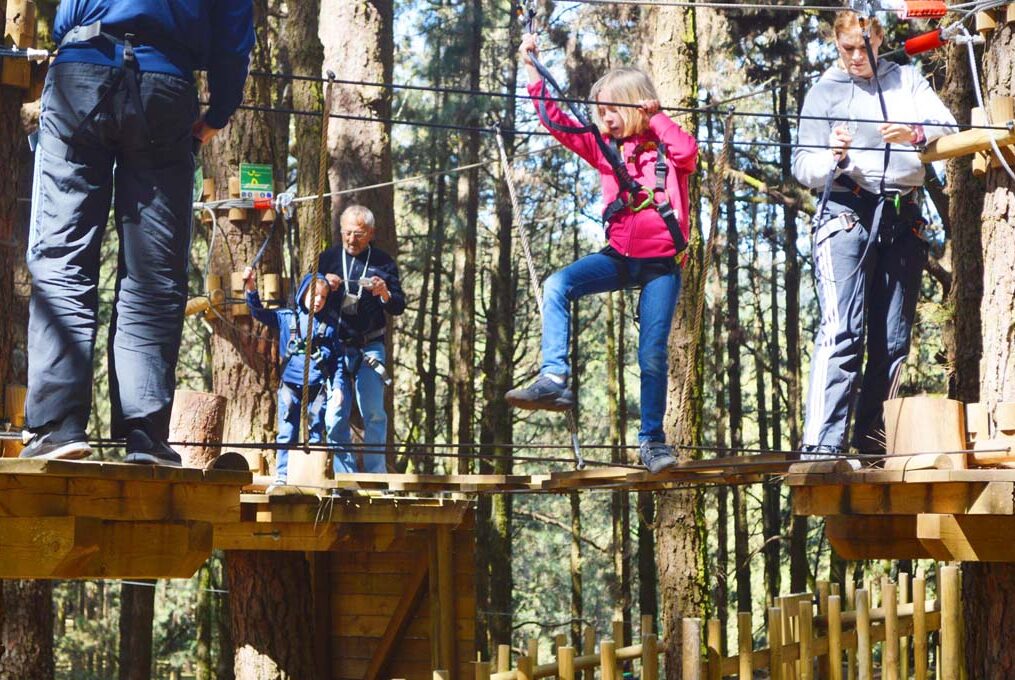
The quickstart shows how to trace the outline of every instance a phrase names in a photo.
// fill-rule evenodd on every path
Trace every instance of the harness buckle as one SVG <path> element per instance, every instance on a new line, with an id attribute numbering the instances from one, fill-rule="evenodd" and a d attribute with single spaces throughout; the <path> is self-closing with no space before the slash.
<path id="1" fill-rule="evenodd" d="M 641 185 L 636 192 L 628 192 L 628 197 L 627 204 L 632 213 L 636 213 L 655 205 L 655 189 Z"/>

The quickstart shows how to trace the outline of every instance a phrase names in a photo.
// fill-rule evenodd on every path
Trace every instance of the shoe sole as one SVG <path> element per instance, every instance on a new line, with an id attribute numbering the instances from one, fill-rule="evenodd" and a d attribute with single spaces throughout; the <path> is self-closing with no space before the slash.
<path id="1" fill-rule="evenodd" d="M 512 407 L 528 410 L 544 410 L 556 412 L 562 412 L 570 410 L 574 407 L 574 403 L 570 402 L 531 400 L 527 400 L 514 397 L 507 397 L 506 400 Z"/>
<path id="2" fill-rule="evenodd" d="M 174 460 L 169 460 L 147 453 L 138 452 L 128 454 L 124 459 L 124 463 L 137 464 L 158 465 L 177 468 L 182 467 L 182 463 Z"/>
<path id="3" fill-rule="evenodd" d="M 93 449 L 87 444 L 75 443 L 68 443 L 45 454 L 25 457 L 26 459 L 45 460 L 77 460 L 89 457 L 93 453 Z"/>
<path id="4" fill-rule="evenodd" d="M 663 461 L 662 464 L 654 463 L 652 467 L 646 465 L 646 469 L 652 474 L 658 474 L 677 465 L 676 459 L 671 457 L 668 461 Z"/>

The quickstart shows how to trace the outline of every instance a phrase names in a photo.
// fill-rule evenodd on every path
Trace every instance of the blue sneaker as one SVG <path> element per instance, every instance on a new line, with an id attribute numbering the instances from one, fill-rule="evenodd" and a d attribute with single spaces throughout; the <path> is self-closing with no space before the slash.
<path id="1" fill-rule="evenodd" d="M 575 403 L 573 393 L 567 386 L 566 382 L 561 382 L 547 374 L 541 374 L 527 387 L 513 389 L 506 393 L 505 398 L 508 403 L 517 408 L 534 410 L 566 411 L 574 407 Z"/>
<path id="2" fill-rule="evenodd" d="M 673 452 L 673 448 L 664 442 L 648 441 L 643 441 L 640 445 L 640 457 L 642 462 L 652 475 L 658 473 L 668 468 L 675 466 L 677 462 Z"/>

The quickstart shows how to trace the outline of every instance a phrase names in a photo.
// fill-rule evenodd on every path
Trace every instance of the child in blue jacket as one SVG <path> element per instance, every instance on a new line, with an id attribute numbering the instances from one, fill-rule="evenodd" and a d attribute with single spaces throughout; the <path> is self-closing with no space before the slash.
<path id="1" fill-rule="evenodd" d="M 325 308 L 330 287 L 323 275 L 306 274 L 303 278 L 295 295 L 296 309 L 265 310 L 257 293 L 253 270 L 248 266 L 244 271 L 246 301 L 254 319 L 279 331 L 279 352 L 282 374 L 278 394 L 278 431 L 276 440 L 278 444 L 291 445 L 299 441 L 299 426 L 301 417 L 305 360 L 307 347 L 306 336 L 309 310 L 313 310 L 312 338 L 309 370 L 307 374 L 309 389 L 309 444 L 320 444 L 323 440 L 326 387 L 336 368 L 334 344 L 337 321 Z M 277 451 L 275 485 L 284 485 L 287 479 L 288 449 L 281 448 Z"/>

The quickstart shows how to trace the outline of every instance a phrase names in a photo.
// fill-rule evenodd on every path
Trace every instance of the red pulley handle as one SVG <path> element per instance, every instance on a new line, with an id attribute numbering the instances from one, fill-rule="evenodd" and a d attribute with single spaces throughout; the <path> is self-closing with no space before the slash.
<path id="1" fill-rule="evenodd" d="M 946 44 L 946 42 L 943 38 L 941 29 L 940 29 L 911 38 L 905 41 L 904 46 L 905 53 L 910 56 L 913 56 L 920 53 L 937 49 Z"/>
<path id="2" fill-rule="evenodd" d="M 939 18 L 944 17 L 947 13 L 947 8 L 946 3 L 940 0 L 906 0 L 905 18 L 909 19 L 914 18 Z"/>

